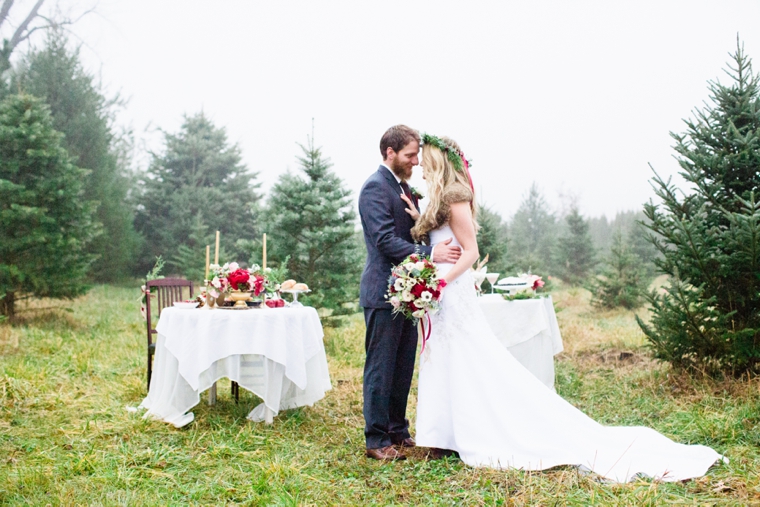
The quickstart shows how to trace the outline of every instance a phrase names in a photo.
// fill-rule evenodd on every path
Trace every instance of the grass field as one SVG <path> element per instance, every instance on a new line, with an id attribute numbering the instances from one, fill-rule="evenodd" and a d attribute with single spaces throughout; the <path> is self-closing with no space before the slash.
<path id="1" fill-rule="evenodd" d="M 196 421 L 181 431 L 126 410 L 126 406 L 137 406 L 145 395 L 144 323 L 138 312 L 138 290 L 101 286 L 71 303 L 37 302 L 36 307 L 56 305 L 70 309 L 24 311 L 16 325 L 0 324 L 0 505 L 187 505 L 414 505 L 760 505 L 760 379 L 714 380 L 686 377 L 651 359 L 630 311 L 599 312 L 590 308 L 585 290 L 559 290 L 554 295 L 566 350 L 557 361 L 557 387 L 560 394 L 603 424 L 649 425 L 680 442 L 708 444 L 729 457 L 731 464 L 716 466 L 706 477 L 677 485 L 643 481 L 620 485 L 603 484 L 568 467 L 539 473 L 471 469 L 455 459 L 428 461 L 422 449 L 414 449 L 410 461 L 386 464 L 364 458 L 361 403 L 361 369 L 363 361 L 363 323 L 357 315 L 343 328 L 326 330 L 325 341 L 334 389 L 317 405 L 280 414 L 271 426 L 247 422 L 245 416 L 258 402 L 252 394 L 242 392 L 240 405 L 232 402 L 222 381 L 220 401 L 213 408 L 202 404 L 195 408 Z M 415 391 L 410 402 L 410 419 L 414 421 Z"/>

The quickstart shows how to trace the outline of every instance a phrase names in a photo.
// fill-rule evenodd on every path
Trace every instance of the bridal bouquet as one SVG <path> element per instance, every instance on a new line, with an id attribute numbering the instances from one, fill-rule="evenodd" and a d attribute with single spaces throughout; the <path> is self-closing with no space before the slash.
<path id="1" fill-rule="evenodd" d="M 389 280 L 388 291 L 385 297 L 393 307 L 393 313 L 400 313 L 410 319 L 418 319 L 424 317 L 426 313 L 433 313 L 438 312 L 442 289 L 447 285 L 444 279 L 438 279 L 435 266 L 427 256 L 415 253 L 409 256 L 398 265 L 393 268 Z"/>
<path id="2" fill-rule="evenodd" d="M 211 278 L 209 281 L 209 294 L 215 298 L 222 294 L 226 294 L 233 290 L 246 291 L 251 291 L 255 296 L 259 296 L 263 292 L 273 292 L 277 290 L 276 283 L 269 280 L 265 273 L 256 263 L 247 269 L 241 268 L 237 262 L 230 262 L 221 266 L 217 264 L 210 264 L 209 269 Z"/>
<path id="3" fill-rule="evenodd" d="M 432 261 L 425 255 L 413 253 L 392 269 L 388 284 L 388 290 L 385 297 L 392 306 L 394 314 L 400 313 L 406 317 L 418 322 L 423 352 L 431 331 L 429 314 L 439 311 L 442 291 L 446 284 L 446 280 L 438 278 L 436 268 Z M 428 321 L 427 332 L 421 319 L 426 316 Z"/>

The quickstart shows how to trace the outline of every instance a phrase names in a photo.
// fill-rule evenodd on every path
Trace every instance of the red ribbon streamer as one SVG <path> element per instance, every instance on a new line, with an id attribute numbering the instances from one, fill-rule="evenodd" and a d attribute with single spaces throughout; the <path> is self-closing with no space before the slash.
<path id="1" fill-rule="evenodd" d="M 426 343 L 430 337 L 432 326 L 430 318 L 429 312 L 426 312 L 425 314 L 427 318 L 428 324 L 426 333 L 425 328 L 423 321 L 420 321 L 420 325 L 422 328 L 422 341 L 421 354 L 424 352 Z"/>
<path id="2" fill-rule="evenodd" d="M 467 160 L 463 157 L 465 169 L 467 173 L 468 179 L 474 196 L 474 186 L 473 184 L 471 175 L 469 171 L 469 164 Z"/>

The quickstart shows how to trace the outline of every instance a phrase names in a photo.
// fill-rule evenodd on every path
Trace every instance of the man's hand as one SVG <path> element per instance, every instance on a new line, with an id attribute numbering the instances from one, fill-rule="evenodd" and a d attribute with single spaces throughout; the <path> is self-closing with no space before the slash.
<path id="1" fill-rule="evenodd" d="M 455 264 L 460 257 L 462 252 L 460 246 L 456 245 L 450 245 L 453 238 L 450 238 L 437 244 L 434 249 L 433 254 L 433 261 L 437 263 L 446 263 Z"/>

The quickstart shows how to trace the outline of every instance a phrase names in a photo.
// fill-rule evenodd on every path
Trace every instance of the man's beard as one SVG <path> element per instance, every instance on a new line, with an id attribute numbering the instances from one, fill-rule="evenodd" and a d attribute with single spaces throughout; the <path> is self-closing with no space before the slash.
<path id="1" fill-rule="evenodd" d="M 407 175 L 405 167 L 400 164 L 399 165 L 395 159 L 391 163 L 390 168 L 395 175 L 403 181 L 407 181 Z"/>

